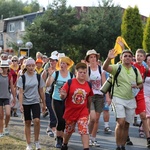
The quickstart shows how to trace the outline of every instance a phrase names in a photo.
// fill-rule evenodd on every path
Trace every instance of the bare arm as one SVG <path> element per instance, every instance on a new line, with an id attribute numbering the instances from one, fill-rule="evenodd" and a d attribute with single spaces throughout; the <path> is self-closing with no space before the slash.
<path id="1" fill-rule="evenodd" d="M 87 107 L 89 111 L 90 114 L 90 112 L 91 103 L 92 99 L 91 96 L 88 97 Z"/>
<path id="2" fill-rule="evenodd" d="M 43 103 L 42 108 L 42 112 L 44 113 L 46 111 L 46 107 L 45 100 L 44 88 L 42 87 L 43 88 L 39 88 L 39 94 L 42 101 L 42 105 Z"/>
<path id="3" fill-rule="evenodd" d="M 19 99 L 20 107 L 20 111 L 23 112 L 23 105 L 22 107 L 23 101 L 23 88 L 19 88 Z"/>
<path id="4" fill-rule="evenodd" d="M 13 98 L 13 105 L 15 105 L 16 101 L 16 92 L 14 87 L 12 77 L 10 80 L 10 87 Z"/>
<path id="5" fill-rule="evenodd" d="M 116 57 L 115 54 L 115 49 L 111 49 L 113 50 L 110 50 L 106 59 L 103 64 L 103 69 L 108 72 L 110 72 L 108 73 L 112 72 L 112 68 L 110 65 L 109 67 L 111 60 L 112 59 Z"/>
<path id="6" fill-rule="evenodd" d="M 44 70 L 41 75 L 41 76 L 46 83 L 46 80 L 48 72 L 47 70 Z"/>

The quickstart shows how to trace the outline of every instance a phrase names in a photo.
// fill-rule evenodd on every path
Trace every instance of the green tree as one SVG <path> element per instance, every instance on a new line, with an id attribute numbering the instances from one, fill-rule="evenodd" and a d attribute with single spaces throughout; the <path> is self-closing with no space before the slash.
<path id="1" fill-rule="evenodd" d="M 133 52 L 135 53 L 135 52 L 138 48 L 142 48 L 143 33 L 143 29 L 142 24 L 141 15 L 139 14 L 139 10 L 137 6 L 133 7 L 135 8 L 128 7 L 125 11 L 123 15 L 122 23 L 121 27 L 121 31 L 122 35 L 126 41 Z"/>
<path id="2" fill-rule="evenodd" d="M 37 0 L 33 0 L 30 4 L 27 2 L 23 3 L 22 1 L 18 0 L 0 0 L 0 11 L 1 17 L 6 18 L 7 18 L 20 15 L 29 13 L 38 11 L 39 9 L 39 3 L 38 5 Z"/>
<path id="3" fill-rule="evenodd" d="M 143 45 L 144 51 L 145 49 L 147 53 L 150 53 L 150 16 L 147 20 L 147 22 L 144 30 L 143 39 Z"/>
<path id="4" fill-rule="evenodd" d="M 88 10 L 90 11 L 84 15 L 86 15 L 86 18 L 83 18 L 82 21 L 85 26 L 84 26 L 86 31 L 87 29 L 86 40 L 85 38 L 86 43 L 84 44 L 86 47 L 86 49 L 94 48 L 95 49 L 99 52 L 100 52 L 101 56 L 105 58 L 107 56 L 108 50 L 112 49 L 114 46 L 116 38 L 121 34 L 121 28 L 120 30 L 121 22 L 122 11 L 119 5 L 116 6 L 112 1 L 113 0 L 102 0 L 101 3 L 99 1 L 99 7 L 96 7 Z M 88 35 L 90 36 L 87 36 Z"/>
<path id="5" fill-rule="evenodd" d="M 33 44 L 34 46 L 32 51 L 33 53 L 31 54 L 35 54 L 37 51 L 46 52 L 49 56 L 51 52 L 51 51 L 56 50 L 61 51 L 59 52 L 64 51 L 66 54 L 71 52 L 67 49 L 70 46 L 68 45 L 72 45 L 74 38 L 73 38 L 75 33 L 73 29 L 73 28 L 77 23 L 78 25 L 78 20 L 76 17 L 76 12 L 74 8 L 70 7 L 66 7 L 66 1 L 62 0 L 57 0 L 59 1 L 54 1 L 53 3 L 45 13 L 43 16 L 35 20 L 33 24 L 28 27 L 27 30 L 25 37 L 24 36 L 25 41 L 29 41 L 30 40 Z"/>

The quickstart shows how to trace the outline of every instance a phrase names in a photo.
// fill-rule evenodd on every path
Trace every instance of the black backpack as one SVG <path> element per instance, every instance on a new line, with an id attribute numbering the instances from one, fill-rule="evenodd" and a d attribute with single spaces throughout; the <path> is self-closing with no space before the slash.
<path id="1" fill-rule="evenodd" d="M 54 86 L 56 83 L 59 73 L 59 71 L 54 72 L 56 73 L 53 83 L 52 82 L 51 87 L 49 91 L 50 97 L 51 99 L 52 97 L 52 95 L 54 90 Z M 70 71 L 70 77 L 73 78 L 73 75 Z"/>
<path id="2" fill-rule="evenodd" d="M 26 79 L 24 73 L 22 76 L 21 74 L 23 86 L 23 90 L 25 90 L 25 85 Z M 40 84 L 41 75 L 40 74 L 36 74 L 38 82 L 38 90 L 40 86 Z"/>

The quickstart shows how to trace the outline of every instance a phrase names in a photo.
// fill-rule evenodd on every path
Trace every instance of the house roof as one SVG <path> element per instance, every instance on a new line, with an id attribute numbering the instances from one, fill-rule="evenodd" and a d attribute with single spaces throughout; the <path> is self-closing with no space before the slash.
<path id="1" fill-rule="evenodd" d="M 43 12 L 35 12 L 26 14 L 13 17 L 4 19 L 2 20 L 6 21 L 10 21 L 23 19 L 29 17 L 30 16 L 41 15 L 45 12 L 41 11 Z"/>

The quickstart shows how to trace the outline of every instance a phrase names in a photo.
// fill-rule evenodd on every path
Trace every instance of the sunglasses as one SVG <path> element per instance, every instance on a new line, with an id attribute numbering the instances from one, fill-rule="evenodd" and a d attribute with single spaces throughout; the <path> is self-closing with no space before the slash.
<path id="1" fill-rule="evenodd" d="M 131 58 L 133 56 L 129 55 L 124 55 L 124 57 L 128 57 Z"/>
<path id="2" fill-rule="evenodd" d="M 17 62 L 17 60 L 12 60 L 12 62 Z"/>

